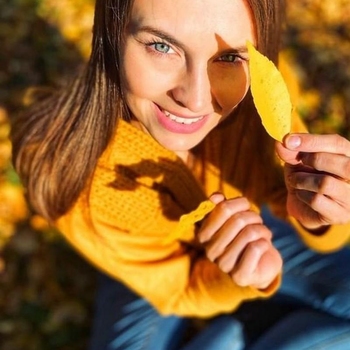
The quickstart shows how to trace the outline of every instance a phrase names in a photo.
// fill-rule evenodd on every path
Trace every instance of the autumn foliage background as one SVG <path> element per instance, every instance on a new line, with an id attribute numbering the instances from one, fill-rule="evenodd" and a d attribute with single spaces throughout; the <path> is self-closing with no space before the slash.
<path id="1" fill-rule="evenodd" d="M 7 350 L 85 349 L 92 318 L 92 304 L 95 288 L 95 271 L 68 247 L 58 234 L 49 227 L 43 219 L 31 212 L 26 204 L 20 183 L 11 166 L 11 144 L 9 140 L 9 120 L 20 111 L 25 101 L 25 91 L 32 86 L 54 86 L 73 73 L 85 62 L 89 55 L 93 12 L 93 0 L 0 0 L 0 36 L 1 40 L 0 63 L 0 261 L 0 349 Z M 287 0 L 289 4 L 287 25 L 284 41 L 283 62 L 288 62 L 291 68 L 286 78 L 288 85 L 295 96 L 294 105 L 314 133 L 339 133 L 350 139 L 350 0 Z"/>

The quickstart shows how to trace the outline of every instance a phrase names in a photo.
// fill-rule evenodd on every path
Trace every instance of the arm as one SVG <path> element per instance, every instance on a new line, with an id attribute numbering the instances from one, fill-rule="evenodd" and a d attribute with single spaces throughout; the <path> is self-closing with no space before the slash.
<path id="1" fill-rule="evenodd" d="M 112 276 L 122 281 L 135 291 L 150 301 L 161 313 L 194 316 L 208 317 L 223 312 L 229 312 L 235 309 L 242 301 L 255 298 L 269 296 L 277 289 L 279 282 L 278 278 L 268 289 L 261 291 L 251 287 L 241 287 L 235 284 L 229 275 L 223 272 L 213 263 L 187 245 L 177 241 L 164 243 L 161 226 L 155 234 L 145 229 L 144 233 L 124 232 L 119 228 L 118 222 L 107 222 L 102 212 L 96 212 L 88 219 L 86 214 L 86 205 L 80 201 L 66 216 L 60 219 L 58 226 L 72 245 L 96 266 Z M 157 215 L 142 222 L 145 227 L 155 222 Z"/>

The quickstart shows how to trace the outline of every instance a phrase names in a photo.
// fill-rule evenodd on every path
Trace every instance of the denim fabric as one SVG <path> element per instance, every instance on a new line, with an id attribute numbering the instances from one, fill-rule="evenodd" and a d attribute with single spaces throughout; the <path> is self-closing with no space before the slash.
<path id="1" fill-rule="evenodd" d="M 90 350 L 221 350 L 307 350 L 311 349 L 338 350 L 350 350 L 350 281 L 350 249 L 345 248 L 338 252 L 330 254 L 319 254 L 307 248 L 290 225 L 273 217 L 267 209 L 263 207 L 262 214 L 265 224 L 272 230 L 274 243 L 283 256 L 284 262 L 282 285 L 276 296 L 269 300 L 245 303 L 241 309 L 231 315 L 225 315 L 215 318 L 199 334 L 188 338 L 189 320 L 174 316 L 166 317 L 160 316 L 149 303 L 136 295 L 120 283 L 101 275 L 96 303 L 96 315 L 93 328 Z M 189 339 L 186 345 L 185 339 Z"/>
<path id="2" fill-rule="evenodd" d="M 274 244 L 282 254 L 284 262 L 282 284 L 277 294 L 266 303 L 266 311 L 272 305 L 283 308 L 287 305 L 294 305 L 293 309 L 281 317 L 262 334 L 247 350 L 350 350 L 350 249 L 347 247 L 337 252 L 329 254 L 320 254 L 307 248 L 303 243 L 292 227 L 284 222 L 273 217 L 265 207 L 261 213 L 265 223 L 273 232 Z"/>
<path id="3" fill-rule="evenodd" d="M 186 319 L 174 316 L 166 317 L 160 316 L 149 303 L 132 292 L 122 284 L 103 275 L 99 275 L 99 288 L 96 303 L 96 313 L 89 350 L 173 350 L 177 349 L 186 350 L 240 350 L 244 349 L 243 331 L 240 322 L 229 316 L 221 316 L 216 318 L 201 332 L 196 336 L 192 337 L 186 344 L 184 340 L 190 321 Z"/>
<path id="4" fill-rule="evenodd" d="M 350 248 L 346 247 L 337 252 L 328 254 L 320 254 L 307 248 L 291 226 L 284 222 L 273 217 L 265 207 L 261 212 L 265 223 L 273 232 L 273 240 L 275 247 L 279 250 L 282 255 L 284 263 L 283 268 L 283 279 L 281 287 L 276 296 L 273 300 L 284 302 L 291 302 L 303 306 L 307 306 L 328 313 L 332 315 L 350 320 Z"/>
<path id="5" fill-rule="evenodd" d="M 89 350 L 111 350 L 117 349 L 130 350 L 143 349 L 147 350 L 156 349 L 162 350 L 176 348 L 177 344 L 175 339 L 180 339 L 186 325 L 187 321 L 177 317 L 161 317 L 149 303 L 132 292 L 122 284 L 104 275 L 99 275 L 99 287 L 96 302 L 96 314 L 93 325 L 93 331 Z M 156 347 L 153 343 L 157 343 Z"/>
<path id="6" fill-rule="evenodd" d="M 247 347 L 247 350 L 324 350 L 348 350 L 350 347 L 350 325 L 347 321 L 310 309 L 301 309 L 288 314 L 267 331 L 252 345 Z"/>

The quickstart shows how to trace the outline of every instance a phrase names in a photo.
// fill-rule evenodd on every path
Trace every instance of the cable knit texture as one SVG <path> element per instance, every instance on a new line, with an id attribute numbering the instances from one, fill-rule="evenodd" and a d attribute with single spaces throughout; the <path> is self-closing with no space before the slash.
<path id="1" fill-rule="evenodd" d="M 101 270 L 122 281 L 132 289 L 147 299 L 163 314 L 174 314 L 187 316 L 208 317 L 224 312 L 231 312 L 244 300 L 267 297 L 276 291 L 280 282 L 279 276 L 268 289 L 261 291 L 250 287 L 240 288 L 232 282 L 231 278 L 206 258 L 195 241 L 196 223 L 205 213 L 198 212 L 188 220 L 179 220 L 182 216 L 195 210 L 214 190 L 219 190 L 220 172 L 213 164 L 207 164 L 205 171 L 205 184 L 201 184 L 183 162 L 172 152 L 165 149 L 148 135 L 124 121 L 120 121 L 114 138 L 100 159 L 90 183 L 71 210 L 57 222 L 58 227 L 70 243 L 83 255 Z M 316 250 L 321 240 L 321 249 L 333 248 L 344 243 L 346 236 L 343 229 L 333 228 L 321 238 L 313 236 L 299 228 L 302 235 Z M 242 195 L 239 191 L 225 182 L 223 188 L 226 196 L 230 198 Z M 213 207 L 204 206 L 209 212 Z"/>

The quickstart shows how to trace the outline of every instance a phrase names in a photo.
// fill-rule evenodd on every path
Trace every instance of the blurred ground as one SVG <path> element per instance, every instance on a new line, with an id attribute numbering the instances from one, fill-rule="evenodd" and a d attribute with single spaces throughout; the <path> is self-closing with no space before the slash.
<path id="1" fill-rule="evenodd" d="M 23 197 L 23 192 L 10 163 L 11 146 L 8 137 L 9 128 L 8 120 L 18 112 L 22 103 L 24 91 L 31 86 L 53 85 L 76 70 L 88 58 L 93 7 L 93 0 L 6 0 L 0 0 L 0 35 L 2 48 L 0 55 L 0 253 L 3 259 L 0 264 L 0 349 L 5 350 L 81 350 L 85 349 L 91 320 L 95 277 L 93 269 L 71 250 L 65 243 L 40 217 L 30 214 Z M 295 107 L 302 115 L 313 132 L 339 133 L 350 139 L 350 2 L 346 0 L 289 0 L 288 20 L 284 42 L 284 57 L 292 64 L 293 74 L 286 78 L 297 97 Z"/>

